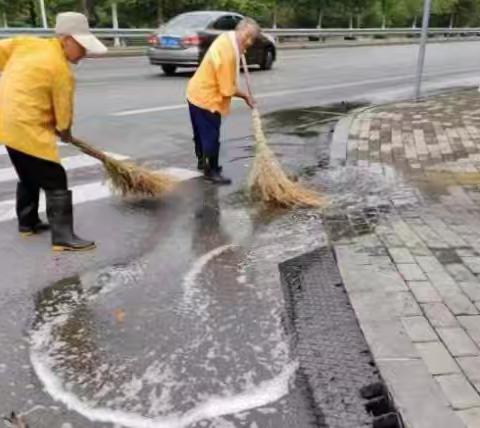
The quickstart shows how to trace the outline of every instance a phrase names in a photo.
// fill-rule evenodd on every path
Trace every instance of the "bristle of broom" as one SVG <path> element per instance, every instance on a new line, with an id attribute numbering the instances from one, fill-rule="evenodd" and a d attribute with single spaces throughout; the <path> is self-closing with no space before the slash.
<path id="1" fill-rule="evenodd" d="M 104 162 L 105 167 L 109 183 L 113 191 L 120 194 L 124 197 L 129 196 L 143 196 L 154 197 L 159 196 L 166 192 L 171 191 L 176 182 L 173 178 L 166 174 L 159 172 L 154 172 L 130 162 L 120 161 L 107 157 Z"/>
<path id="2" fill-rule="evenodd" d="M 310 207 L 317 208 L 327 205 L 327 200 L 316 193 L 294 182 L 287 177 L 275 155 L 269 147 L 263 131 L 259 110 L 253 109 L 253 125 L 256 143 L 256 153 L 249 179 L 248 186 L 250 198 L 257 201 L 260 201 L 267 205 L 285 208 L 306 208 Z"/>
<path id="3" fill-rule="evenodd" d="M 104 165 L 110 186 L 115 193 L 118 193 L 124 197 L 129 196 L 142 196 L 155 197 L 171 190 L 178 181 L 166 174 L 159 172 L 154 172 L 128 161 L 120 161 L 112 158 L 103 152 L 83 141 L 73 137 L 71 143 L 88 155 L 100 160 Z"/>

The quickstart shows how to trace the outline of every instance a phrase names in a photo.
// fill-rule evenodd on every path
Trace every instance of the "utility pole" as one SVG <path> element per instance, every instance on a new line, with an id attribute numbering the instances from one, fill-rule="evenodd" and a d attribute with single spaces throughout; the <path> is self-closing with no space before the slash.
<path id="1" fill-rule="evenodd" d="M 421 95 L 421 90 L 423 73 L 425 60 L 426 48 L 428 37 L 430 17 L 431 10 L 432 0 L 424 0 L 424 8 L 422 30 L 418 58 L 416 74 L 415 89 L 415 97 L 418 101 Z"/>

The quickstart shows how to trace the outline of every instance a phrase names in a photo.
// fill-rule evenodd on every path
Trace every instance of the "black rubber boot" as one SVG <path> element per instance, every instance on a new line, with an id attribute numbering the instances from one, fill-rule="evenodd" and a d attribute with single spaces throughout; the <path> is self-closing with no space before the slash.
<path id="1" fill-rule="evenodd" d="M 40 233 L 50 229 L 49 225 L 41 221 L 38 214 L 39 197 L 40 189 L 34 190 L 28 188 L 21 182 L 17 182 L 16 201 L 16 210 L 18 221 L 18 229 L 21 235 L 25 237 Z"/>
<path id="2" fill-rule="evenodd" d="M 203 171 L 204 169 L 204 158 L 202 157 L 197 159 L 197 168 L 199 171 Z M 219 165 L 218 164 L 217 169 L 220 173 L 221 172 L 223 171 L 223 167 Z"/>
<path id="3" fill-rule="evenodd" d="M 218 165 L 218 156 L 204 157 L 204 179 L 214 184 L 221 185 L 229 185 L 232 183 L 231 179 L 223 176 L 221 170 Z"/>
<path id="4" fill-rule="evenodd" d="M 73 230 L 73 216 L 72 195 L 71 191 L 65 190 L 56 190 L 47 192 L 47 214 L 52 232 L 52 246 L 54 251 L 83 251 L 90 250 L 95 248 L 95 242 L 84 240 L 76 236 Z"/>

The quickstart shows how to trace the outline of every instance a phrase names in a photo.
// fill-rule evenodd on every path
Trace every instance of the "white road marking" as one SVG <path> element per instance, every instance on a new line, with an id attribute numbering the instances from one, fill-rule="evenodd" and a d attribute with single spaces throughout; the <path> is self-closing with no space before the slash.
<path id="1" fill-rule="evenodd" d="M 370 79 L 332 84 L 327 84 L 315 86 L 288 89 L 277 91 L 258 93 L 256 99 L 279 97 L 305 93 L 318 92 L 327 90 L 347 88 L 368 85 L 384 83 L 407 81 L 414 78 L 413 74 L 411 75 L 404 75 Z M 111 113 L 110 115 L 116 117 L 121 117 L 162 112 L 186 109 L 188 104 L 186 102 L 182 104 L 169 105 L 149 108 L 129 110 Z M 477 73 L 479 68 L 470 68 L 466 69 L 461 69 L 437 72 L 425 73 L 425 78 L 431 77 L 444 76 L 454 73 L 460 74 L 473 72 Z M 235 101 L 241 101 L 236 98 Z"/>
<path id="2" fill-rule="evenodd" d="M 100 165 L 100 161 L 84 154 L 64 158 L 60 161 L 66 170 L 72 170 L 89 167 L 93 166 Z M 17 180 L 17 175 L 13 167 L 0 169 L 0 183 L 10 181 Z M 122 155 L 112 154 L 108 154 L 116 159 L 121 160 L 127 159 L 128 157 Z"/>
<path id="3" fill-rule="evenodd" d="M 83 203 L 96 201 L 108 198 L 112 196 L 112 192 L 107 184 L 99 181 L 96 182 L 75 186 L 71 188 L 73 195 L 73 204 L 78 205 Z M 180 168 L 172 168 L 161 169 L 161 171 L 169 174 L 180 182 L 189 180 L 201 176 L 201 174 L 191 170 Z M 0 201 L 0 222 L 12 220 L 16 218 L 15 205 L 15 199 Z M 42 191 L 40 199 L 39 212 L 44 213 L 46 210 L 45 196 Z"/>
<path id="4" fill-rule="evenodd" d="M 162 172 L 166 173 L 179 181 L 186 181 L 192 179 L 201 177 L 203 174 L 197 171 L 182 168 L 172 167 L 167 167 L 169 168 L 162 169 Z"/>
<path id="5" fill-rule="evenodd" d="M 182 104 L 172 105 L 166 106 L 149 108 L 133 110 L 129 110 L 120 112 L 112 113 L 111 116 L 119 117 L 137 115 L 148 113 L 167 111 L 178 110 L 187 108 L 187 104 L 186 103 Z"/>

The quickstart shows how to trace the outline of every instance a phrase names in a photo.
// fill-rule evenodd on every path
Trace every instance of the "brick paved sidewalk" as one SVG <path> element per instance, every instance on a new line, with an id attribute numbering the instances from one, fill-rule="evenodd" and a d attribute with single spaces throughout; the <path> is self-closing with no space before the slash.
<path id="1" fill-rule="evenodd" d="M 480 138 L 480 95 L 477 90 L 466 90 L 434 97 L 419 103 L 408 102 L 371 109 L 357 114 L 351 124 L 345 160 L 347 166 L 359 168 L 364 175 L 381 173 L 394 182 L 399 181 L 398 191 L 392 191 L 388 198 L 388 206 L 374 216 L 374 222 L 369 223 L 368 215 L 362 219 L 368 228 L 358 229 L 353 213 L 344 214 L 351 227 L 349 233 L 343 236 L 338 233 L 339 224 L 329 225 L 327 212 L 326 228 L 337 234 L 330 234 L 335 246 L 339 267 L 360 323 L 380 369 L 391 390 L 409 428 L 480 428 Z M 410 190 L 405 191 L 405 182 Z"/>

